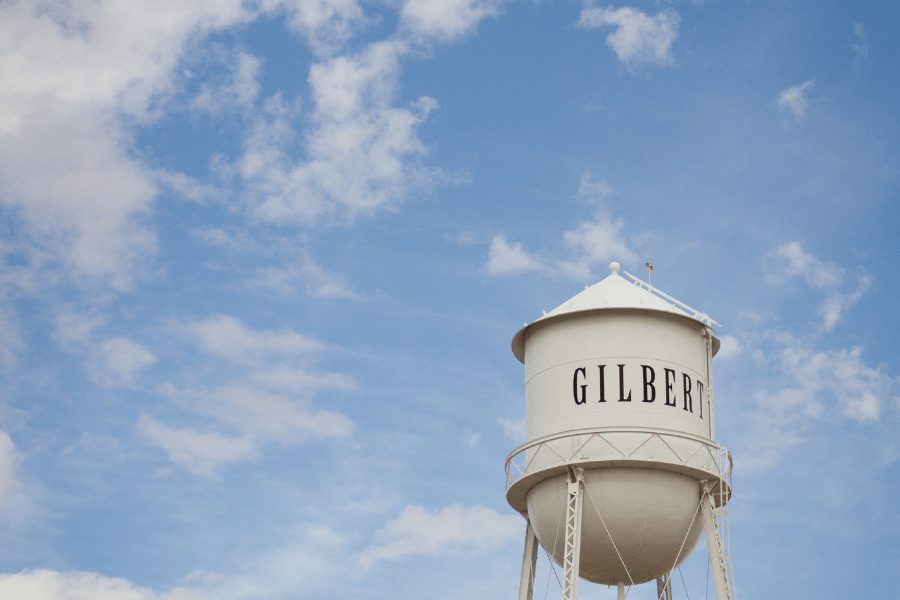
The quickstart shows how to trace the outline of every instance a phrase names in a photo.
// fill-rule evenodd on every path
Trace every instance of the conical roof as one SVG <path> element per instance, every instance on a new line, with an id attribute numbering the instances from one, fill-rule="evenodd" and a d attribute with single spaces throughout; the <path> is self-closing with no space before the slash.
<path id="1" fill-rule="evenodd" d="M 614 261 L 610 266 L 611 274 L 596 284 L 587 287 L 583 291 L 533 322 L 526 325 L 516 333 L 512 340 L 512 351 L 520 361 L 524 363 L 524 336 L 527 329 L 537 323 L 564 315 L 600 309 L 617 309 L 626 308 L 652 310 L 672 313 L 700 321 L 707 325 L 714 323 L 709 317 L 660 292 L 651 286 L 626 273 L 633 281 L 627 280 L 618 274 L 621 266 Z M 714 354 L 718 349 L 720 340 L 714 339 Z"/>

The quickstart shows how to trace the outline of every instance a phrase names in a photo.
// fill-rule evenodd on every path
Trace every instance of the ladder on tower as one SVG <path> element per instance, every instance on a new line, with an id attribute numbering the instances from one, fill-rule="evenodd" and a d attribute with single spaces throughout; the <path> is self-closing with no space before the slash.
<path id="1" fill-rule="evenodd" d="M 701 511 L 703 515 L 705 529 L 716 589 L 717 600 L 736 600 L 733 579 L 733 573 L 730 558 L 728 532 L 728 510 L 727 505 L 723 503 L 719 508 L 715 507 L 714 497 L 710 490 L 710 482 L 703 482 L 704 493 L 701 502 Z"/>

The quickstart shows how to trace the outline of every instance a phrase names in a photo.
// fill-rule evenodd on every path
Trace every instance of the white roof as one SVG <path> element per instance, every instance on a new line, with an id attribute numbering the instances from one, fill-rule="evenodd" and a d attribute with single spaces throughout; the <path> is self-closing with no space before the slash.
<path id="1" fill-rule="evenodd" d="M 707 316 L 662 293 L 646 283 L 627 273 L 624 273 L 634 281 L 627 280 L 618 274 L 620 267 L 618 263 L 614 262 L 610 264 L 611 274 L 604 279 L 583 291 L 533 322 L 526 325 L 516 333 L 512 341 L 512 351 L 520 361 L 524 362 L 524 334 L 526 329 L 536 323 L 566 314 L 603 309 L 629 308 L 653 310 L 672 313 L 701 321 L 708 325 L 717 324 Z M 714 341 L 714 350 L 718 351 L 718 340 Z"/>

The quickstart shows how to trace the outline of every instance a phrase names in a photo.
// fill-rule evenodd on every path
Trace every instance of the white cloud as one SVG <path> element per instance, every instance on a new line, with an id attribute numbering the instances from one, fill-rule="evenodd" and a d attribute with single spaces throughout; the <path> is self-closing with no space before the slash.
<path id="1" fill-rule="evenodd" d="M 358 54 L 332 58 L 311 67 L 309 77 L 314 103 L 310 118 L 313 125 L 304 135 L 305 159 L 294 164 L 285 148 L 293 141 L 291 109 L 277 97 L 267 101 L 268 116 L 257 120 L 255 128 L 247 140 L 245 152 L 235 168 L 246 183 L 254 214 L 263 220 L 277 222 L 291 221 L 306 224 L 325 218 L 347 219 L 391 208 L 404 199 L 409 191 L 430 186 L 436 175 L 435 171 L 419 167 L 414 161 L 426 152 L 416 133 L 417 127 L 437 105 L 432 98 L 422 97 L 405 109 L 391 105 L 396 93 L 399 58 L 409 51 L 406 44 L 395 39 L 371 44 Z"/>
<path id="2" fill-rule="evenodd" d="M 202 84 L 200 93 L 192 100 L 191 107 L 196 110 L 202 110 L 214 114 L 219 114 L 233 107 L 245 109 L 251 108 L 256 100 L 260 90 L 260 85 L 257 79 L 259 75 L 261 63 L 256 57 L 245 52 L 237 51 L 232 56 L 226 59 L 231 71 L 229 81 L 219 81 L 217 86 L 207 83 Z"/>
<path id="3" fill-rule="evenodd" d="M 563 269 L 573 277 L 579 279 L 590 277 L 590 267 L 611 260 L 626 262 L 635 262 L 639 260 L 637 255 L 623 238 L 621 233 L 624 226 L 623 219 L 613 220 L 608 214 L 601 212 L 596 215 L 594 220 L 582 222 L 577 228 L 564 233 L 564 238 L 571 248 L 580 256 L 574 261 L 565 261 L 561 263 Z"/>
<path id="4" fill-rule="evenodd" d="M 19 324 L 13 311 L 7 308 L 0 303 L 0 366 L 5 367 L 12 367 L 18 363 L 19 353 L 26 347 L 21 335 Z"/>
<path id="5" fill-rule="evenodd" d="M 401 9 L 401 18 L 403 26 L 414 35 L 442 40 L 451 40 L 467 33 L 484 17 L 497 15 L 499 1 L 493 0 L 406 0 Z"/>
<path id="6" fill-rule="evenodd" d="M 293 391 L 302 390 L 307 394 L 311 394 L 317 391 L 326 389 L 337 390 L 354 390 L 359 387 L 357 382 L 350 376 L 345 374 L 332 372 L 315 372 L 286 365 L 277 365 L 255 369 L 252 373 L 253 379 L 264 384 L 271 389 L 288 390 Z"/>
<path id="7" fill-rule="evenodd" d="M 15 475 L 17 458 L 18 458 L 15 446 L 7 432 L 0 430 L 0 509 L 5 508 L 10 500 L 14 492 L 20 485 Z"/>
<path id="8" fill-rule="evenodd" d="M 816 351 L 808 343 L 786 334 L 775 334 L 776 347 L 767 358 L 759 348 L 754 353 L 756 362 L 762 366 L 772 365 L 780 378 L 781 387 L 777 390 L 761 389 L 754 396 L 755 409 L 745 415 L 751 425 L 749 443 L 753 450 L 747 466 L 765 466 L 774 462 L 783 448 L 803 441 L 803 433 L 818 421 L 844 418 L 863 423 L 879 419 L 884 405 L 892 398 L 899 381 L 877 368 L 868 367 L 862 360 L 862 348 Z"/>
<path id="9" fill-rule="evenodd" d="M 805 252 L 798 241 L 793 241 L 780 247 L 772 255 L 785 261 L 770 272 L 766 274 L 766 278 L 769 283 L 780 283 L 798 276 L 803 277 L 811 287 L 819 289 L 836 287 L 842 283 L 845 275 L 845 271 L 833 263 L 826 263 Z"/>
<path id="10" fill-rule="evenodd" d="M 157 362 L 157 357 L 143 346 L 126 338 L 116 337 L 105 340 L 93 351 L 93 355 L 89 360 L 90 379 L 102 387 L 129 386 L 134 385 L 137 375 L 144 370 Z"/>
<path id="11" fill-rule="evenodd" d="M 525 442 L 526 438 L 526 426 L 525 417 L 523 414 L 522 417 L 516 420 L 512 420 L 503 418 L 498 418 L 498 422 L 502 427 L 505 435 L 506 435 L 516 443 L 521 444 Z"/>
<path id="12" fill-rule="evenodd" d="M 212 600 L 210 596 L 202 592 L 186 588 L 177 588 L 167 593 L 157 593 L 148 588 L 139 587 L 123 579 L 104 576 L 98 573 L 78 571 L 62 572 L 45 569 L 32 569 L 10 574 L 0 574 L 0 597 L 18 600 Z"/>
<path id="13" fill-rule="evenodd" d="M 585 172 L 582 176 L 576 196 L 585 198 L 591 201 L 598 202 L 603 200 L 611 191 L 610 187 L 605 180 L 600 180 L 594 181 L 592 176 L 589 172 Z"/>
<path id="14" fill-rule="evenodd" d="M 867 45 L 868 36 L 863 27 L 862 23 L 857 23 L 854 27 L 854 33 L 860 40 L 860 42 L 852 46 L 857 55 L 857 62 L 867 58 L 868 56 L 868 43 Z"/>
<path id="15" fill-rule="evenodd" d="M 53 338 L 57 340 L 63 348 L 70 348 L 75 345 L 87 345 L 94 330 L 108 322 L 108 318 L 93 311 L 89 315 L 79 314 L 70 307 L 63 307 L 58 310 L 54 320 L 57 329 L 53 334 Z"/>
<path id="16" fill-rule="evenodd" d="M 621 218 L 613 220 L 601 203 L 611 191 L 605 180 L 594 180 L 590 173 L 583 173 L 576 196 L 601 206 L 592 219 L 581 222 L 575 229 L 564 232 L 563 237 L 570 250 L 571 259 L 549 259 L 540 254 L 530 252 L 520 243 L 509 243 L 503 233 L 496 234 L 491 241 L 485 270 L 491 275 L 508 275 L 535 272 L 551 276 L 561 275 L 579 281 L 593 280 L 592 267 L 614 260 L 633 263 L 638 261 L 638 256 L 623 236 L 624 222 Z"/>
<path id="17" fill-rule="evenodd" d="M 859 277 L 856 288 L 855 289 L 845 293 L 838 291 L 834 291 L 827 296 L 820 307 L 820 313 L 823 318 L 823 325 L 826 331 L 830 331 L 840 320 L 847 311 L 858 302 L 862 295 L 868 288 L 871 284 L 871 279 L 864 275 Z"/>
<path id="18" fill-rule="evenodd" d="M 615 9 L 610 6 L 606 8 L 585 8 L 580 15 L 579 26 L 585 28 L 595 28 L 607 25 L 616 26 L 616 30 L 606 38 L 606 43 L 611 46 L 620 60 L 629 66 L 641 63 L 651 63 L 661 65 L 667 65 L 673 62 L 669 52 L 671 45 L 677 37 L 680 18 L 675 10 L 665 10 L 652 17 L 637 9 L 626 7 Z"/>
<path id="19" fill-rule="evenodd" d="M 251 434 L 256 438 L 273 440 L 285 443 L 298 443 L 311 438 L 345 437 L 352 433 L 354 425 L 346 416 L 339 412 L 322 410 L 312 411 L 304 406 L 312 390 L 295 391 L 294 396 L 282 393 L 274 393 L 249 385 L 233 384 L 205 391 L 182 392 L 183 397 L 192 399 L 196 410 L 214 417 L 236 429 Z"/>
<path id="20" fill-rule="evenodd" d="M 803 93 L 814 84 L 814 80 L 812 79 L 803 83 L 795 85 L 781 92 L 778 101 L 778 106 L 780 110 L 790 110 L 798 120 L 805 116 L 808 103 Z"/>
<path id="21" fill-rule="evenodd" d="M 395 560 L 411 554 L 440 555 L 461 547 L 493 548 L 521 538 L 524 530 L 522 518 L 516 515 L 502 515 L 491 509 L 479 506 L 466 509 L 457 504 L 430 514 L 423 506 L 407 505 L 397 519 L 389 522 L 375 536 L 375 543 L 360 554 L 360 564 L 367 569 L 378 561 Z"/>
<path id="22" fill-rule="evenodd" d="M 143 415 L 137 423 L 137 430 L 148 442 L 165 450 L 171 461 L 182 465 L 198 475 L 211 476 L 216 468 L 222 464 L 255 457 L 258 453 L 253 439 L 249 436 L 227 438 L 215 432 L 203 433 L 187 428 L 170 428 L 158 422 L 148 415 Z"/>
<path id="23" fill-rule="evenodd" d="M 197 474 L 209 476 L 221 464 L 257 456 L 259 442 L 274 442 L 287 445 L 303 443 L 309 440 L 349 436 L 354 430 L 354 423 L 339 411 L 311 410 L 306 406 L 317 389 L 329 387 L 347 389 L 356 384 L 345 376 L 335 373 L 333 379 L 309 377 L 310 387 L 293 388 L 288 393 L 274 392 L 249 383 L 236 383 L 210 389 L 180 390 L 169 384 L 162 386 L 159 392 L 198 413 L 214 418 L 221 427 L 240 434 L 236 437 L 228 437 L 216 432 L 202 433 L 188 428 L 170 429 L 145 414 L 138 422 L 138 430 L 151 443 L 164 449 L 172 461 L 182 465 Z"/>
<path id="24" fill-rule="evenodd" d="M 178 187 L 191 198 L 211 193 L 179 173 L 154 173 L 133 150 L 132 131 L 136 125 L 149 125 L 162 116 L 186 74 L 176 69 L 188 48 L 208 34 L 251 21 L 261 13 L 286 13 L 290 28 L 307 36 L 314 50 L 327 56 L 366 22 L 361 8 L 355 0 L 200 0 L 189 2 L 130 1 L 125 11 L 116 2 L 52 2 L 25 0 L 0 5 L 0 203 L 20 219 L 33 240 L 32 251 L 50 252 L 54 259 L 46 268 L 64 267 L 80 283 L 102 282 L 118 290 L 127 290 L 148 273 L 157 250 L 156 236 L 149 223 L 160 184 Z M 403 126 L 403 117 L 424 118 L 425 112 L 381 110 L 382 121 L 373 125 L 370 143 L 341 174 L 358 173 L 361 182 L 379 180 L 379 151 L 400 162 L 419 151 L 414 135 L 387 150 Z M 219 113 L 228 105 L 251 107 L 258 93 L 259 60 L 244 52 L 234 52 L 230 80 L 214 87 L 204 83 L 193 106 Z M 402 196 L 400 184 L 382 194 L 385 201 Z M 411 169 L 401 178 L 407 185 L 419 172 Z M 363 173 L 358 170 L 367 157 L 372 168 Z M 309 170 L 318 174 L 322 165 L 313 165 Z M 326 139 L 333 133 L 321 131 Z"/>
<path id="25" fill-rule="evenodd" d="M 519 274 L 524 272 L 544 270 L 545 265 L 524 249 L 521 243 L 510 244 L 502 232 L 493 238 L 489 249 L 489 257 L 485 268 L 491 275 L 498 275 Z"/>
<path id="26" fill-rule="evenodd" d="M 345 536 L 319 523 L 307 523 L 296 527 L 286 526 L 283 535 L 288 541 L 272 549 L 257 554 L 244 563 L 237 573 L 196 573 L 192 578 L 207 582 L 206 586 L 216 598 L 231 598 L 252 599 L 316 597 L 334 590 L 334 578 L 346 577 L 346 566 L 351 559 L 346 552 L 347 540 Z"/>
<path id="27" fill-rule="evenodd" d="M 76 280 L 102 281 L 119 290 L 128 289 L 156 252 L 155 234 L 145 222 L 158 189 L 152 173 L 129 153 L 132 145 L 126 121 L 148 122 L 154 118 L 160 101 L 173 89 L 172 73 L 189 38 L 248 19 L 241 0 L 211 0 L 187 3 L 164 3 L 134 0 L 125 11 L 108 2 L 41 3 L 30 1 L 3 4 L 0 28 L 0 202 L 17 211 L 38 247 L 51 251 L 58 262 L 67 266 Z"/>
<path id="28" fill-rule="evenodd" d="M 766 255 L 767 266 L 766 281 L 771 284 L 782 284 L 798 277 L 803 278 L 811 288 L 821 290 L 827 294 L 819 309 L 825 330 L 830 332 L 850 308 L 856 304 L 871 284 L 871 278 L 864 274 L 856 274 L 849 283 L 846 270 L 830 262 L 823 262 L 803 250 L 799 242 L 793 241 Z"/>
<path id="29" fill-rule="evenodd" d="M 721 359 L 733 357 L 741 353 L 743 348 L 739 340 L 731 335 L 725 334 L 720 337 L 721 345 L 717 354 L 716 357 Z"/>
<path id="30" fill-rule="evenodd" d="M 270 289 L 285 294 L 293 293 L 298 283 L 302 285 L 308 295 L 321 298 L 334 297 L 357 298 L 358 296 L 340 276 L 327 271 L 309 257 L 305 257 L 297 264 L 288 266 L 284 268 L 270 267 L 259 270 L 256 277 L 247 283 L 252 288 L 261 288 Z"/>
<path id="31" fill-rule="evenodd" d="M 288 329 L 279 332 L 253 330 L 233 317 L 220 315 L 203 320 L 173 325 L 174 330 L 185 335 L 207 353 L 226 360 L 225 385 L 217 375 L 216 385 L 180 388 L 170 382 L 158 387 L 159 393 L 194 412 L 214 418 L 221 427 L 242 434 L 241 438 L 224 438 L 215 433 L 201 434 L 188 430 L 156 435 L 153 440 L 168 451 L 173 461 L 183 463 L 195 472 L 209 472 L 218 462 L 205 454 L 208 448 L 223 452 L 220 462 L 239 459 L 255 450 L 256 444 L 267 441 L 283 444 L 298 444 L 309 440 L 350 436 L 355 425 L 341 412 L 315 409 L 310 406 L 316 395 L 323 390 L 355 390 L 359 385 L 350 375 L 318 370 L 299 364 L 312 360 L 317 352 L 326 348 L 323 343 Z M 215 374 L 214 361 L 209 372 Z"/>
<path id="32" fill-rule="evenodd" d="M 323 349 L 326 346 L 322 342 L 300 334 L 291 329 L 287 329 L 280 332 L 252 330 L 237 319 L 226 315 L 216 315 L 203 320 L 186 323 L 176 327 L 192 338 L 200 348 L 207 352 L 226 358 L 237 363 L 250 364 L 268 360 L 272 356 L 279 356 L 305 354 Z"/>
<path id="33" fill-rule="evenodd" d="M 354 0 L 261 0 L 260 4 L 269 12 L 284 8 L 288 10 L 291 15 L 288 22 L 290 28 L 304 35 L 314 51 L 323 56 L 332 54 L 360 28 L 365 26 L 366 20 L 361 6 Z"/>
<path id="34" fill-rule="evenodd" d="M 463 433 L 463 439 L 466 443 L 467 447 L 472 448 L 476 447 L 482 436 L 468 428 L 464 428 Z"/>
<path id="35" fill-rule="evenodd" d="M 18 208 L 17 216 L 24 221 L 36 245 L 50 251 L 57 261 L 67 266 L 76 281 L 102 281 L 119 290 L 130 289 L 137 269 L 141 269 L 156 252 L 156 235 L 143 221 L 151 209 L 157 188 L 152 178 L 137 161 L 127 156 L 128 139 L 110 120 L 94 111 L 78 111 L 64 119 L 52 115 L 27 115 L 18 120 L 16 134 L 0 135 L 0 202 L 10 208 Z"/>

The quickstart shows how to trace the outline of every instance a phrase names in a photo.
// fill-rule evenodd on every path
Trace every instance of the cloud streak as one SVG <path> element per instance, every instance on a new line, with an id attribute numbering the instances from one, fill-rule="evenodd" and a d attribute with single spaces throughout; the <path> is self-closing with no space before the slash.
<path id="1" fill-rule="evenodd" d="M 428 512 L 423 506 L 407 505 L 397 519 L 388 522 L 375 536 L 375 543 L 360 554 L 360 564 L 367 569 L 379 561 L 392 561 L 408 555 L 419 554 L 436 556 L 464 547 L 493 548 L 521 538 L 523 522 L 518 515 L 502 515 L 491 509 L 479 506 L 470 508 L 454 505 L 435 512 Z"/>

